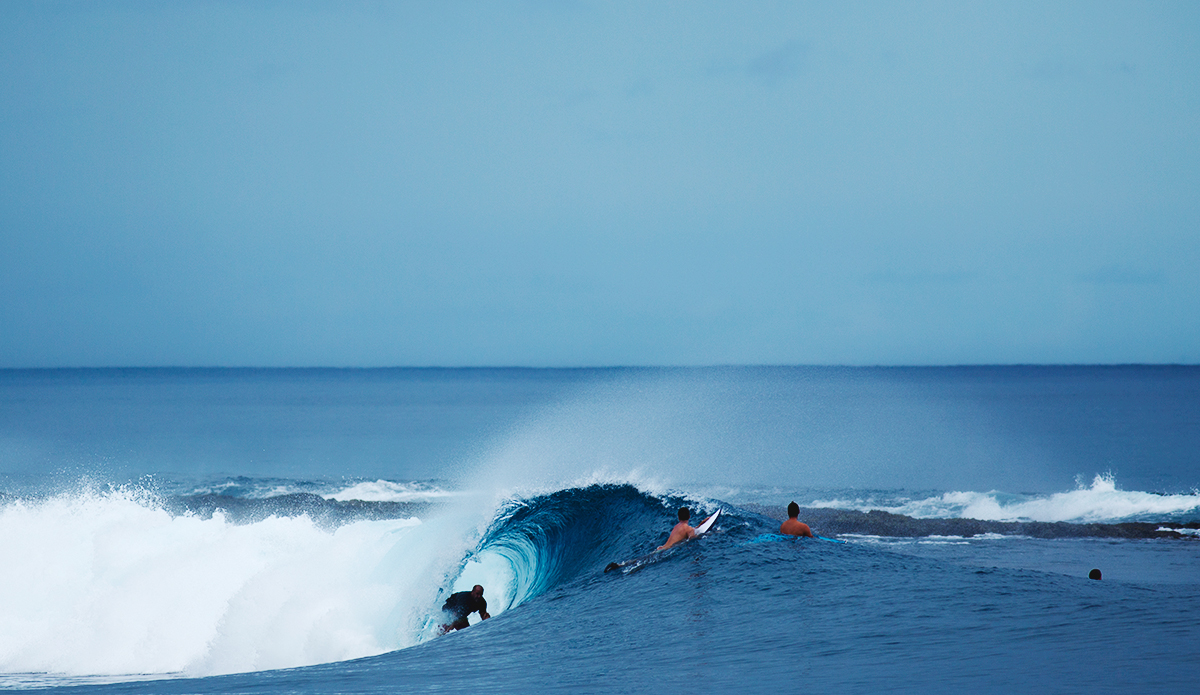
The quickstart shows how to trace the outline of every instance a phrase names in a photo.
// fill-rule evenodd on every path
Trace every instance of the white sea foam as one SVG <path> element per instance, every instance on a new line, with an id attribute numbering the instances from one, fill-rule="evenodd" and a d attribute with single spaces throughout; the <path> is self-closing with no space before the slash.
<path id="1" fill-rule="evenodd" d="M 171 515 L 135 491 L 65 495 L 37 501 L 11 501 L 0 510 L 0 672 L 80 675 L 173 673 L 204 675 L 297 666 L 366 656 L 416 644 L 439 600 L 437 592 L 461 574 L 462 564 L 489 520 L 491 510 L 478 503 L 442 517 L 358 522 L 323 530 L 306 517 L 273 517 L 251 524 L 235 525 L 218 513 L 209 518 Z M 463 580 L 488 584 L 490 592 L 503 600 L 503 583 L 512 578 L 496 569 L 476 568 Z"/>
<path id="2" fill-rule="evenodd" d="M 873 500 L 856 500 L 836 499 L 813 501 L 812 506 L 866 510 L 877 509 L 918 518 L 966 518 L 997 521 L 1088 522 L 1108 522 L 1200 512 L 1200 493 L 1167 495 L 1117 489 L 1114 477 L 1109 474 L 1097 474 L 1090 485 L 1081 484 L 1073 491 L 1044 495 L 1020 495 L 995 491 L 985 492 L 957 491 L 915 500 L 894 500 L 881 504 Z"/>
<path id="3" fill-rule="evenodd" d="M 360 482 L 330 495 L 325 495 L 326 499 L 341 501 L 356 500 L 370 502 L 419 502 L 443 499 L 451 496 L 455 493 L 419 483 L 405 483 L 381 480 L 370 482 Z"/>

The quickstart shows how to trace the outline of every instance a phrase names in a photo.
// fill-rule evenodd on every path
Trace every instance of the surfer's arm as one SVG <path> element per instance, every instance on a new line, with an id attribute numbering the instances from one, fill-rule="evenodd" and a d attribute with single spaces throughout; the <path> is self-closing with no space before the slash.
<path id="1" fill-rule="evenodd" d="M 689 526 L 682 530 L 678 529 L 673 529 L 667 541 L 664 545 L 658 547 L 656 550 L 663 550 L 671 547 L 680 542 L 694 538 L 696 535 L 695 529 Z"/>
<path id="2" fill-rule="evenodd" d="M 656 551 L 666 550 L 682 540 L 673 532 L 671 533 L 667 541 L 662 545 L 657 547 Z"/>

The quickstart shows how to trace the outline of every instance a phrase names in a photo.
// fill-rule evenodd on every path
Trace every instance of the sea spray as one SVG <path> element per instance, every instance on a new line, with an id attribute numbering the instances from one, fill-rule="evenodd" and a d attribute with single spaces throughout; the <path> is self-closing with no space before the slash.
<path id="1" fill-rule="evenodd" d="M 0 508 L 0 606 L 0 672 L 44 672 L 68 674 L 176 673 L 202 675 L 305 665 L 371 655 L 415 644 L 440 589 L 460 572 L 462 559 L 478 541 L 478 527 L 487 522 L 463 514 L 433 516 L 425 523 L 415 518 L 356 521 L 328 529 L 306 516 L 274 516 L 248 524 L 233 524 L 219 510 L 206 519 L 192 514 L 172 515 L 141 492 L 119 491 L 65 494 L 34 502 L 13 499 Z"/>

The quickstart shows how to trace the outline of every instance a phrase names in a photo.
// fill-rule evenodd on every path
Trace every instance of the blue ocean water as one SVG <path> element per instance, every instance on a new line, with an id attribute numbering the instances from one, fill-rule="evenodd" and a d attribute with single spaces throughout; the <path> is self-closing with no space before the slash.
<path id="1" fill-rule="evenodd" d="M 248 370 L 0 370 L 0 646 L 0 689 L 137 692 L 650 692 L 691 689 L 752 693 L 785 688 L 822 692 L 1194 692 L 1200 673 L 1200 367 L 1110 367 Z M 602 572 L 608 562 L 640 556 L 663 542 L 683 504 L 699 515 L 723 510 L 714 532 L 624 571 Z M 482 583 L 493 619 L 438 637 L 438 608 L 447 593 Z M 793 499 L 816 533 L 847 542 L 767 539 Z"/>

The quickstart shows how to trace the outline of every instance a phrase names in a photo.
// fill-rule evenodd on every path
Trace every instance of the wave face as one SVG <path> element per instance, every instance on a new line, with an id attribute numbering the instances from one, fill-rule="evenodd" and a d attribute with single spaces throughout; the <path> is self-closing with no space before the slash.
<path id="1" fill-rule="evenodd" d="M 573 488 L 510 503 L 487 534 L 478 553 L 467 563 L 460 584 L 465 587 L 477 583 L 469 578 L 477 576 L 473 565 L 506 564 L 510 574 L 490 577 L 509 587 L 505 592 L 506 607 L 520 604 L 615 559 L 643 554 L 665 540 L 678 507 L 690 504 L 681 498 L 652 496 L 631 485 L 597 484 L 581 488 Z M 705 507 L 692 505 L 699 515 Z"/>

